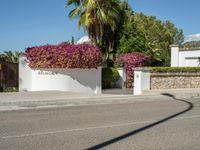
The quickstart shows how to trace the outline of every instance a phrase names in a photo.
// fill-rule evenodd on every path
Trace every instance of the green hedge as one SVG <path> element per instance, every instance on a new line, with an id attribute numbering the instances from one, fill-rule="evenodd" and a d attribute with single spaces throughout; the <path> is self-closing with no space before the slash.
<path id="1" fill-rule="evenodd" d="M 200 72 L 200 67 L 151 67 L 150 70 L 152 73 L 187 73 L 185 72 L 193 73 Z"/>
<path id="2" fill-rule="evenodd" d="M 109 88 L 113 86 L 111 84 L 119 80 L 120 76 L 116 68 L 102 68 L 102 84 L 103 88 Z"/>

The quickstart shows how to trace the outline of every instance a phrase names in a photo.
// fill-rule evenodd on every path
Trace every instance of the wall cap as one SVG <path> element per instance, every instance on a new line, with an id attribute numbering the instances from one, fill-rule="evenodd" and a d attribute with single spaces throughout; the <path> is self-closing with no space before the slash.
<path id="1" fill-rule="evenodd" d="M 102 69 L 102 67 L 99 67 L 95 68 L 31 68 L 29 69 L 36 70 L 41 70 L 48 71 L 61 70 L 95 70 Z"/>
<path id="2" fill-rule="evenodd" d="M 151 68 L 147 67 L 138 67 L 133 69 L 135 70 L 133 71 L 141 71 L 146 72 L 150 72 Z"/>
<path id="3" fill-rule="evenodd" d="M 173 47 L 179 47 L 179 45 L 177 44 L 173 44 L 169 46 L 172 48 Z"/>
<path id="4" fill-rule="evenodd" d="M 185 72 L 187 73 L 183 73 L 179 72 L 181 73 L 151 73 L 151 76 L 200 76 L 200 72 L 195 73 L 191 73 L 187 72 L 189 73 Z"/>

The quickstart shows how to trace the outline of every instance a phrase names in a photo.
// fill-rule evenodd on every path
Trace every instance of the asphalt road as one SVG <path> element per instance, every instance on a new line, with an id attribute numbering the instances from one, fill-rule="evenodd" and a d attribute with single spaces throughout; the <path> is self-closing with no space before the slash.
<path id="1" fill-rule="evenodd" d="M 40 109 L 30 110 L 20 110 L 16 111 L 0 112 L 0 150 L 68 150 L 72 149 L 76 150 L 81 149 L 110 149 L 117 150 L 119 149 L 128 150 L 132 149 L 137 150 L 200 150 L 200 99 L 187 99 L 186 101 L 169 98 L 169 100 L 154 101 L 117 104 L 111 104 L 86 106 Z"/>

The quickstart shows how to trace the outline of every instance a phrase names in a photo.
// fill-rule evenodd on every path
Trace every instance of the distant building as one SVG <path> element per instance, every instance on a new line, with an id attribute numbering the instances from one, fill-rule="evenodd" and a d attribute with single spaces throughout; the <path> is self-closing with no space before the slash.
<path id="1" fill-rule="evenodd" d="M 77 44 L 90 43 L 92 43 L 91 39 L 86 35 L 84 36 L 77 41 Z"/>
<path id="2" fill-rule="evenodd" d="M 179 46 L 177 45 L 171 45 L 171 67 L 197 67 L 199 66 L 200 68 L 200 48 L 179 48 Z"/>

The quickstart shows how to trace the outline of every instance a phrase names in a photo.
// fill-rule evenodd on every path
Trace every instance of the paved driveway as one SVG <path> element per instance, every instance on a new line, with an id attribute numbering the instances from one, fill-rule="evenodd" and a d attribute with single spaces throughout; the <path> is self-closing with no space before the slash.
<path id="1" fill-rule="evenodd" d="M 122 95 L 133 95 L 133 88 L 125 88 L 123 89 L 117 88 L 113 89 L 103 89 L 102 92 L 103 94 L 107 94 Z"/>

